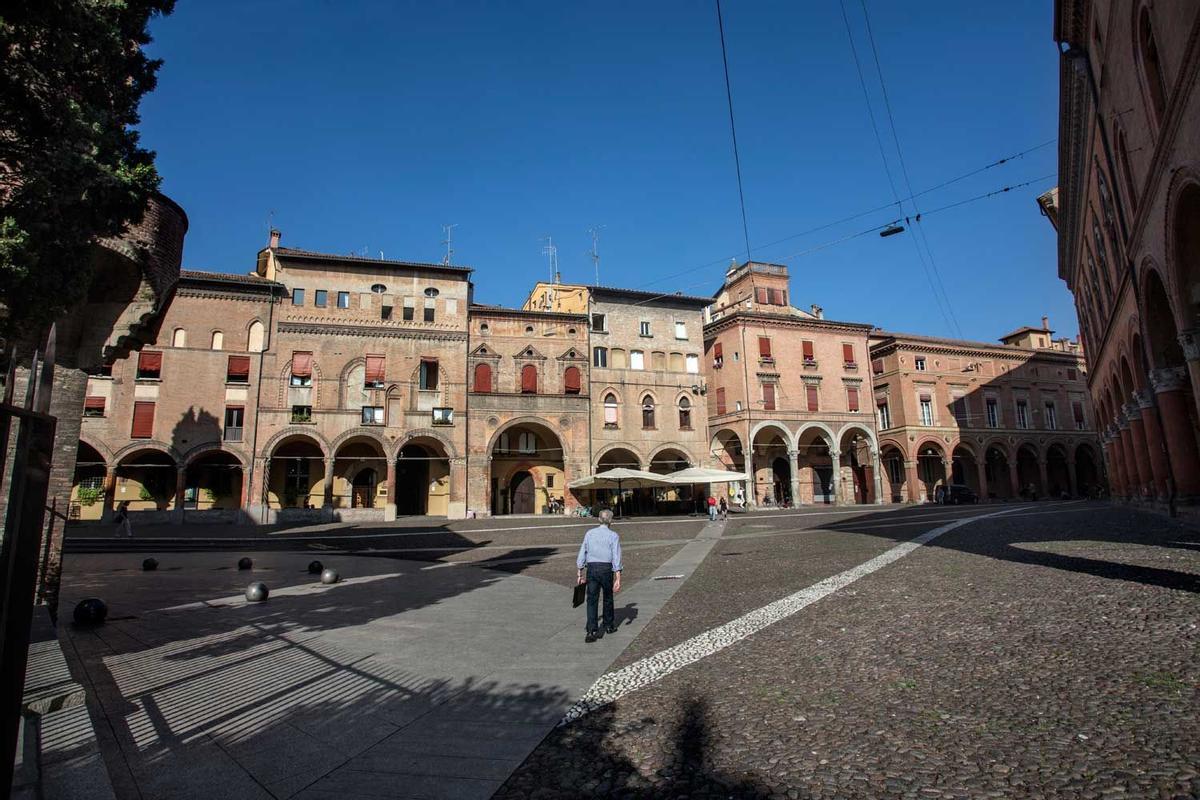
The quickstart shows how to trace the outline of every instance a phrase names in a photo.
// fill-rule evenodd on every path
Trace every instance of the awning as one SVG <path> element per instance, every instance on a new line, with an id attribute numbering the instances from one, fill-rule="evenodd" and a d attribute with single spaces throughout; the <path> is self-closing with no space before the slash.
<path id="1" fill-rule="evenodd" d="M 604 489 L 609 488 L 628 489 L 670 485 L 668 476 L 637 470 L 625 468 L 614 468 L 569 482 L 568 487 L 572 489 Z"/>
<path id="2" fill-rule="evenodd" d="M 690 467 L 667 475 L 661 476 L 669 483 L 674 485 L 687 484 L 725 483 L 751 480 L 748 475 L 744 473 L 725 470 L 696 467 Z"/>

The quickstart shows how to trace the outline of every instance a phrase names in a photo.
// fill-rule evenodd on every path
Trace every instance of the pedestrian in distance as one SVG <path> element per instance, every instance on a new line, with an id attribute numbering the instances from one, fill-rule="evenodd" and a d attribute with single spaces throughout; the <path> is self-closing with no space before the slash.
<path id="1" fill-rule="evenodd" d="M 716 497 L 710 495 L 707 500 L 707 505 L 710 521 L 717 521 L 718 505 Z"/>
<path id="2" fill-rule="evenodd" d="M 728 513 L 728 504 L 726 498 L 722 496 L 719 503 L 720 518 L 723 520 L 727 519 Z"/>
<path id="3" fill-rule="evenodd" d="M 123 501 L 119 505 L 112 521 L 117 524 L 118 528 L 116 536 L 123 536 L 132 538 L 132 532 L 128 509 L 129 501 Z"/>
<path id="4" fill-rule="evenodd" d="M 602 509 L 599 514 L 600 525 L 586 532 L 577 557 L 577 584 L 587 584 L 586 595 L 586 631 L 585 642 L 591 643 L 601 636 L 598 621 L 598 605 L 601 592 L 603 592 L 603 621 L 605 633 L 616 633 L 613 595 L 621 590 L 622 561 L 619 535 L 610 527 L 613 517 L 611 509 Z"/>

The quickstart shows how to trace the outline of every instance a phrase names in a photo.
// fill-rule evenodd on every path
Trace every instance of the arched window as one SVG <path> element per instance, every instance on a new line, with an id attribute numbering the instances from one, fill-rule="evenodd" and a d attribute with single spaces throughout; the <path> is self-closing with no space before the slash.
<path id="1" fill-rule="evenodd" d="M 250 324 L 248 331 L 248 351 L 253 352 L 262 352 L 264 349 L 264 326 L 260 321 L 256 320 Z"/>
<path id="2" fill-rule="evenodd" d="M 1112 196 L 1103 170 L 1100 166 L 1098 159 L 1093 163 L 1097 178 L 1097 187 L 1106 229 L 1114 237 L 1116 232 Z"/>
<path id="3" fill-rule="evenodd" d="M 492 371 L 490 365 L 486 363 L 478 363 L 475 368 L 474 375 L 474 391 L 485 393 L 492 391 Z"/>
<path id="4" fill-rule="evenodd" d="M 213 331 L 211 339 L 211 350 L 223 350 L 223 333 L 220 331 Z"/>
<path id="5" fill-rule="evenodd" d="M 1129 159 L 1127 141 L 1123 129 L 1118 127 L 1115 136 L 1117 144 L 1118 164 L 1126 189 L 1128 202 L 1131 211 L 1136 208 L 1138 200 L 1135 180 Z"/>
<path id="6" fill-rule="evenodd" d="M 1148 6 L 1143 6 L 1139 15 L 1137 36 L 1138 40 L 1139 60 L 1146 91 L 1149 101 L 1151 116 L 1155 124 L 1160 124 L 1165 110 L 1167 94 L 1163 68 L 1160 58 Z"/>
<path id="7" fill-rule="evenodd" d="M 579 369 L 574 366 L 568 366 L 564 372 L 564 394 L 580 394 L 581 390 L 581 375 Z"/>
<path id="8" fill-rule="evenodd" d="M 642 401 L 642 427 L 645 429 L 651 429 L 655 428 L 655 408 L 653 398 L 649 395 L 645 395 Z"/>
<path id="9" fill-rule="evenodd" d="M 488 323 L 482 323 L 480 326 L 480 333 L 484 335 L 488 334 L 490 330 L 490 327 Z"/>
<path id="10" fill-rule="evenodd" d="M 531 432 L 527 431 L 523 431 L 519 434 L 518 443 L 518 451 L 523 454 L 531 454 L 536 453 L 537 449 L 535 435 Z"/>
<path id="11" fill-rule="evenodd" d="M 510 449 L 510 439 L 508 431 L 500 434 L 496 447 L 496 450 L 501 453 L 507 453 Z"/>
<path id="12" fill-rule="evenodd" d="M 522 367 L 521 374 L 521 393 L 536 394 L 538 390 L 538 378 L 536 365 L 527 364 Z"/>
<path id="13" fill-rule="evenodd" d="M 604 424 L 606 428 L 618 428 L 618 405 L 617 400 L 614 394 L 610 393 L 605 396 L 603 403 L 604 405 Z"/>
<path id="14" fill-rule="evenodd" d="M 172 340 L 172 347 L 182 348 L 186 346 L 186 331 L 181 328 L 177 328 L 173 331 Z"/>
<path id="15" fill-rule="evenodd" d="M 1092 235 L 1098 269 L 1103 283 L 1107 301 L 1113 297 L 1112 285 L 1110 276 L 1107 249 L 1103 234 L 1093 213 L 1092 222 Z"/>
<path id="16" fill-rule="evenodd" d="M 679 401 L 678 409 L 679 413 L 679 428 L 682 430 L 691 430 L 692 426 L 691 415 L 691 403 L 687 397 L 682 397 Z"/>

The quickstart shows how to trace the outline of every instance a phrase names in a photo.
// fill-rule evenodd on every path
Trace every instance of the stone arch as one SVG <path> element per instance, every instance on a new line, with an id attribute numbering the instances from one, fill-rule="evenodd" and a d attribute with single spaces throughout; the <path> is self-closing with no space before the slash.
<path id="1" fill-rule="evenodd" d="M 879 447 L 879 442 L 873 430 L 862 422 L 851 422 L 842 426 L 837 435 L 836 441 L 842 441 L 847 433 L 855 430 L 865 435 L 873 450 L 878 451 Z M 801 428 L 797 435 L 798 440 L 799 434 L 809 427 L 821 426 L 823 424 L 815 422 L 807 424 Z"/>
<path id="2" fill-rule="evenodd" d="M 1152 361 L 1151 366 L 1155 368 L 1175 367 L 1185 365 L 1183 350 L 1178 341 L 1179 317 L 1177 312 L 1154 314 L 1145 320 L 1145 331 Z M 1145 307 L 1152 308 L 1175 309 L 1175 305 L 1159 270 L 1150 261 L 1143 266 L 1142 275 L 1142 301 Z"/>
<path id="3" fill-rule="evenodd" d="M 373 509 L 381 507 L 387 497 L 379 497 L 379 490 L 387 487 L 384 479 L 390 459 L 388 455 L 388 444 L 374 432 L 361 428 L 355 428 L 340 435 L 332 441 L 332 491 L 330 495 L 334 508 L 352 508 Z M 358 477 L 366 470 L 370 470 L 370 480 L 361 482 Z"/>
<path id="4" fill-rule="evenodd" d="M 417 439 L 424 438 L 436 440 L 442 446 L 448 459 L 455 459 L 459 457 L 452 441 L 439 431 L 431 428 L 420 428 L 406 431 L 404 437 L 395 443 L 388 457 L 397 458 L 402 448 Z"/>
<path id="5" fill-rule="evenodd" d="M 916 442 L 913 449 L 914 459 L 917 463 L 917 472 L 919 488 L 924 501 L 935 502 L 940 499 L 950 478 L 946 471 L 946 461 L 950 459 L 951 451 L 946 443 L 937 437 L 927 436 Z"/>
<path id="6" fill-rule="evenodd" d="M 114 455 L 112 451 L 108 446 L 86 434 L 81 434 L 78 438 L 79 442 L 87 445 L 96 451 L 102 457 L 106 464 L 111 465 L 113 462 Z"/>
<path id="7" fill-rule="evenodd" d="M 225 446 L 223 442 L 206 442 L 197 445 L 184 453 L 179 462 L 185 466 L 189 466 L 196 460 L 218 452 L 227 454 L 236 460 L 243 469 L 247 467 L 248 457 L 242 452 Z"/>
<path id="8" fill-rule="evenodd" d="M 177 464 L 182 462 L 179 452 L 172 446 L 154 439 L 139 439 L 128 444 L 111 454 L 110 463 L 117 465 L 130 454 L 142 450 L 155 450 L 170 456 Z"/>
<path id="9" fill-rule="evenodd" d="M 852 422 L 842 426 L 838 434 L 837 447 L 840 457 L 839 466 L 841 473 L 839 477 L 840 500 L 856 504 L 868 504 L 874 502 L 876 498 L 875 470 L 877 462 L 877 443 L 873 432 L 862 423 Z"/>
<path id="10" fill-rule="evenodd" d="M 643 467 L 648 461 L 643 453 L 631 443 L 623 442 L 614 442 L 606 445 L 596 452 L 594 458 L 595 459 L 596 471 L 601 471 L 600 466 L 601 462 L 605 460 L 605 457 L 617 451 L 624 451 L 636 458 L 638 463 L 628 467 L 634 469 L 643 469 Z"/>
<path id="11" fill-rule="evenodd" d="M 699 466 L 692 462 L 696 461 L 687 446 L 676 442 L 669 442 L 656 447 L 651 451 L 647 460 L 648 464 L 654 461 L 663 452 L 672 450 L 677 451 L 683 455 L 689 466 Z"/>
<path id="12" fill-rule="evenodd" d="M 1072 460 L 1071 449 L 1065 441 L 1056 439 L 1048 443 L 1045 448 L 1045 453 L 1047 484 L 1045 488 L 1047 496 L 1052 499 L 1070 495 L 1072 490 L 1069 464 Z"/>
<path id="13" fill-rule="evenodd" d="M 284 359 L 279 371 L 278 406 L 282 408 L 289 407 L 288 396 L 293 359 L 289 357 Z M 314 409 L 318 407 L 318 399 L 322 390 L 322 386 L 325 382 L 325 377 L 313 351 L 312 368 L 311 403 Z"/>
<path id="14" fill-rule="evenodd" d="M 808 421 L 801 425 L 792 438 L 792 445 L 793 449 L 797 449 L 802 438 L 811 431 L 815 430 L 821 433 L 828 443 L 832 446 L 836 445 L 840 441 L 839 437 L 828 424 L 818 421 Z M 849 423 L 849 426 L 860 425 L 860 423 Z"/>
<path id="15" fill-rule="evenodd" d="M 893 503 L 900 503 L 906 499 L 905 492 L 907 481 L 907 472 L 906 463 L 908 457 L 904 447 L 898 440 L 889 437 L 880 441 L 879 448 L 880 468 L 882 472 L 883 496 Z"/>
<path id="16" fill-rule="evenodd" d="M 164 511 L 174 509 L 176 498 L 175 490 L 177 475 L 181 462 L 175 449 L 154 440 L 140 440 L 119 450 L 114 456 L 114 499 L 119 504 L 127 504 L 130 511 Z"/>
<path id="17" fill-rule="evenodd" d="M 552 433 L 559 439 L 564 461 L 569 459 L 569 450 L 566 443 L 545 418 L 531 415 L 525 415 L 507 421 L 497 427 L 488 440 L 486 452 L 491 453 L 499 440 L 500 435 L 516 427 L 527 426 L 532 426 L 543 428 Z"/>
<path id="18" fill-rule="evenodd" d="M 363 426 L 357 426 L 343 432 L 330 441 L 328 453 L 335 453 L 345 443 L 356 438 L 369 439 L 379 446 L 382 452 L 387 455 L 391 445 L 377 430 Z"/>
<path id="19" fill-rule="evenodd" d="M 761 432 L 767 429 L 772 429 L 777 433 L 788 448 L 791 448 L 794 437 L 793 433 L 781 422 L 777 421 L 765 420 L 760 422 L 753 426 L 750 432 L 750 439 L 751 445 Z"/>
<path id="20" fill-rule="evenodd" d="M 289 426 L 282 429 L 269 438 L 259 452 L 268 458 L 273 450 L 286 440 L 295 437 L 299 438 L 305 437 L 313 440 L 321 450 L 326 457 L 333 452 L 329 441 L 312 426 Z"/>
<path id="21" fill-rule="evenodd" d="M 1176 306 L 1177 327 L 1181 330 L 1192 330 L 1200 321 L 1200 174 L 1193 166 L 1180 168 L 1173 176 L 1169 190 L 1164 222 L 1165 228 L 1167 272 Z"/>

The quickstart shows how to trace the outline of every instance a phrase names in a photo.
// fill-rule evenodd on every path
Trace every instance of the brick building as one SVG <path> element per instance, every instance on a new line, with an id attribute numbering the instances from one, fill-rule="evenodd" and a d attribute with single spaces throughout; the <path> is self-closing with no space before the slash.
<path id="1" fill-rule="evenodd" d="M 1196 333 L 1200 294 L 1200 95 L 1196 92 L 1200 65 L 1200 7 L 1196 3 L 1117 0 L 1061 0 L 1055 4 L 1054 38 L 1060 47 L 1059 187 L 1038 200 L 1058 232 L 1059 274 L 1074 294 L 1082 333 L 1092 365 L 1088 387 L 1095 405 L 1114 496 L 1153 504 L 1200 500 L 1200 455 L 1197 399 L 1200 395 L 1200 343 Z"/>
<path id="2" fill-rule="evenodd" d="M 749 472 L 755 481 L 745 499 L 752 504 L 881 502 L 877 437 L 869 403 L 870 383 L 867 366 L 870 325 L 827 320 L 817 305 L 806 312 L 790 305 L 787 267 L 750 261 L 730 270 L 709 311 L 709 320 L 704 329 L 709 442 L 713 460 L 728 469 Z"/>
<path id="3" fill-rule="evenodd" d="M 1095 424 L 1088 397 L 1086 363 L 1079 344 L 1063 339 L 1055 340 L 1045 317 L 1041 327 L 1023 327 L 1003 337 L 997 344 L 876 331 L 871 336 L 872 403 L 876 412 L 883 469 L 883 493 L 891 502 L 935 500 L 939 488 L 951 484 L 967 485 L 983 500 L 1089 494 L 1104 482 Z"/>

